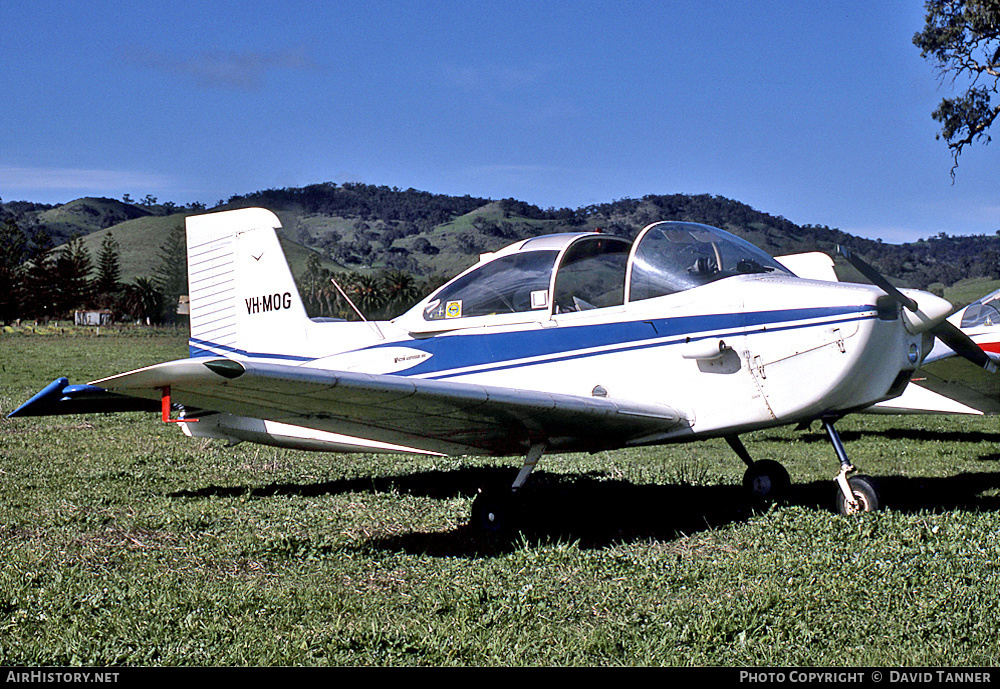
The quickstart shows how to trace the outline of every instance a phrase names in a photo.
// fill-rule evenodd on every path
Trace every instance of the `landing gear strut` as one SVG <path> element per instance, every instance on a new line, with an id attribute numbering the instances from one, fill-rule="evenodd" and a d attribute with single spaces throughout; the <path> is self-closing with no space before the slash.
<path id="1" fill-rule="evenodd" d="M 481 533 L 492 536 L 501 536 L 515 531 L 517 518 L 516 498 L 518 493 L 525 484 L 547 446 L 545 443 L 539 443 L 531 446 L 515 480 L 509 489 L 482 489 L 473 501 L 470 524 L 473 529 Z"/>
<path id="2" fill-rule="evenodd" d="M 785 468 L 778 462 L 771 460 L 753 460 L 738 436 L 726 436 L 727 443 L 748 467 L 743 479 L 743 486 L 755 503 L 761 506 L 779 501 L 786 497 L 791 485 L 790 478 Z"/>
<path id="3" fill-rule="evenodd" d="M 823 418 L 822 422 L 840 463 L 841 467 L 839 472 L 835 479 L 839 488 L 836 499 L 838 512 L 843 515 L 847 515 L 878 510 L 880 503 L 878 491 L 874 481 L 871 477 L 863 475 L 849 476 L 856 470 L 848 458 L 839 435 L 833 425 L 835 419 Z"/>

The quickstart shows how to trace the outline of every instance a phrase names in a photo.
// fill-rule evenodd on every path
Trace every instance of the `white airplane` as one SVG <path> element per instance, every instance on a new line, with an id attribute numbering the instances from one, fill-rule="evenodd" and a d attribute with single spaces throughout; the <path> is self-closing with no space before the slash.
<path id="1" fill-rule="evenodd" d="M 263 209 L 246 209 L 189 217 L 187 223 L 191 331 L 190 358 L 162 363 L 78 386 L 59 378 L 15 411 L 10 417 L 154 408 L 190 436 L 308 450 L 523 456 L 522 468 L 511 486 L 481 492 L 474 502 L 471 525 L 489 532 L 504 531 L 514 517 L 513 500 L 544 453 L 606 450 L 723 437 L 748 467 L 743 484 L 759 499 L 773 498 L 789 487 L 789 475 L 778 462 L 752 459 L 738 436 L 758 429 L 821 420 L 839 459 L 837 501 L 842 514 L 877 509 L 879 497 L 871 479 L 855 473 L 833 424 L 844 415 L 900 396 L 944 329 L 954 350 L 971 359 L 980 349 L 947 326 L 952 304 L 926 292 L 829 281 L 831 258 L 820 253 L 777 260 L 730 233 L 695 223 L 659 222 L 644 228 L 634 241 L 599 233 L 557 234 L 526 239 L 488 255 L 393 321 L 319 322 L 308 318 L 276 236 L 277 216 Z"/>
<path id="2" fill-rule="evenodd" d="M 997 290 L 969 304 L 949 317 L 948 321 L 968 335 L 977 346 L 995 363 L 1000 364 L 1000 290 Z M 924 363 L 930 363 L 952 357 L 956 353 L 944 342 L 938 342 L 927 357 Z"/>

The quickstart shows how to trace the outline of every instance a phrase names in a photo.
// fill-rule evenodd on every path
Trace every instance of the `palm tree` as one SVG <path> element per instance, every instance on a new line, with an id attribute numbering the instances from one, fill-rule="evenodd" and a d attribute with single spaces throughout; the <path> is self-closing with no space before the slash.
<path id="1" fill-rule="evenodd" d="M 307 312 L 311 316 L 328 316 L 333 314 L 325 310 L 324 292 L 329 284 L 329 271 L 321 267 L 320 259 L 317 254 L 311 253 L 307 259 L 305 272 L 301 274 L 298 283 L 301 296 Z"/>
<path id="2" fill-rule="evenodd" d="M 146 277 L 140 277 L 135 279 L 133 283 L 125 286 L 126 297 L 123 301 L 123 309 L 132 317 L 148 325 L 159 319 L 164 302 L 164 295 L 160 292 L 154 279 Z"/>
<path id="3" fill-rule="evenodd" d="M 379 318 L 380 310 L 385 306 L 386 298 L 379 280 L 373 275 L 354 272 L 349 274 L 346 285 L 341 283 L 355 305 L 364 315 L 368 319 Z"/>
<path id="4" fill-rule="evenodd" d="M 421 292 L 414 277 L 409 273 L 399 270 L 390 270 L 383 273 L 380 277 L 381 286 L 384 297 L 384 315 L 388 318 L 401 314 L 420 298 Z"/>

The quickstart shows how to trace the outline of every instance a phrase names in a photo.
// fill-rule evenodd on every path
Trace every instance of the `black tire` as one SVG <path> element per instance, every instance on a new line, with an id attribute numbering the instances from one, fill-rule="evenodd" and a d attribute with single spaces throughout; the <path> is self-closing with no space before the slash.
<path id="1" fill-rule="evenodd" d="M 510 490 L 483 490 L 475 498 L 472 507 L 470 519 L 470 527 L 477 533 L 492 537 L 503 537 L 514 531 L 515 514 L 513 497 Z"/>
<path id="2" fill-rule="evenodd" d="M 787 470 L 778 462 L 771 460 L 761 460 L 756 462 L 746 470 L 743 480 L 743 486 L 749 495 L 752 501 L 758 504 L 768 504 L 778 502 L 786 498 L 791 486 L 791 481 Z"/>
<path id="3" fill-rule="evenodd" d="M 836 502 L 838 512 L 842 515 L 848 515 L 879 510 L 880 504 L 879 493 L 874 479 L 869 476 L 859 475 L 848 479 L 848 483 L 858 505 L 856 509 L 849 505 L 843 492 L 838 486 Z"/>

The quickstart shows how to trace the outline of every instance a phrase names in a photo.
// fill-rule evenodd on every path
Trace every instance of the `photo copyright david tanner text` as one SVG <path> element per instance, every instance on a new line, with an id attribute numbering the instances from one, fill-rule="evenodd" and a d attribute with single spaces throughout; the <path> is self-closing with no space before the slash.
<path id="1" fill-rule="evenodd" d="M 739 682 L 754 683 L 863 683 L 868 682 L 883 683 L 943 683 L 966 684 L 992 684 L 991 671 L 947 670 L 919 670 L 915 671 L 891 670 L 857 671 L 823 671 L 813 670 L 767 671 L 741 670 L 739 674 Z"/>
<path id="2" fill-rule="evenodd" d="M 119 672 L 65 671 L 37 670 L 19 670 L 8 670 L 5 675 L 5 682 L 11 683 L 117 683 L 119 678 Z"/>

